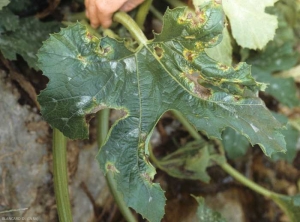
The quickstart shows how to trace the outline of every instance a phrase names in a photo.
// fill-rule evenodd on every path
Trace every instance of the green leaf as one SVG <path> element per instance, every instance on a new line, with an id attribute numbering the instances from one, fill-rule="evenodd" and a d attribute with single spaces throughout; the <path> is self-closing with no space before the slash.
<path id="1" fill-rule="evenodd" d="M 271 75 L 275 71 L 280 71 L 288 69 L 294 66 L 297 62 L 298 57 L 296 52 L 294 52 L 293 48 L 291 43 L 286 43 L 279 47 L 274 43 L 270 43 L 267 47 L 265 51 L 252 57 L 246 60 L 248 63 L 252 65 L 252 72 L 258 81 L 264 82 L 269 84 L 265 92 L 275 97 L 278 101 L 287 106 L 292 107 L 299 105 L 299 100 L 297 96 L 297 91 L 294 79 L 292 78 L 282 78 Z"/>
<path id="2" fill-rule="evenodd" d="M 209 143 L 202 139 L 187 143 L 185 146 L 181 147 L 173 153 L 169 154 L 161 159 L 155 161 L 155 164 L 162 170 L 163 170 L 170 175 L 177 178 L 185 179 L 200 180 L 204 182 L 209 182 L 210 178 L 206 171 L 207 167 L 208 167 L 214 164 L 214 161 L 218 161 L 218 163 L 223 163 L 227 161 L 224 156 L 220 154 L 216 153 L 215 146 L 214 142 Z"/>
<path id="3" fill-rule="evenodd" d="M 258 81 L 264 82 L 269 84 L 268 89 L 267 87 L 266 92 L 274 97 L 280 102 L 285 105 L 292 107 L 299 105 L 299 99 L 297 96 L 297 91 L 295 81 L 291 78 L 281 78 L 275 75 L 271 75 L 275 72 L 286 70 L 292 68 L 297 62 L 299 56 L 297 52 L 293 48 L 297 38 L 294 33 L 292 29 L 287 22 L 283 13 L 280 9 L 276 8 L 272 8 L 268 10 L 271 14 L 276 14 L 278 18 L 279 24 L 274 40 L 269 43 L 266 47 L 264 51 L 260 52 L 255 55 L 250 57 L 246 61 L 252 65 L 252 72 Z"/>
<path id="4" fill-rule="evenodd" d="M 273 193 L 271 197 L 280 207 L 289 218 L 290 220 L 290 222 L 298 222 L 300 217 L 300 194 L 294 195 L 296 196 L 289 196 L 278 194 Z"/>
<path id="5" fill-rule="evenodd" d="M 206 52 L 209 57 L 213 58 L 213 59 L 222 63 L 229 66 L 232 64 L 232 49 L 230 36 L 227 28 L 224 28 L 223 31 L 223 38 L 220 44 L 212 48 L 205 49 Z"/>
<path id="6" fill-rule="evenodd" d="M 10 10 L 16 14 L 27 14 L 28 12 L 32 12 L 36 10 L 37 9 L 39 5 L 38 2 L 40 1 L 32 0 L 10 0 L 10 4 L 8 6 L 9 10 Z"/>
<path id="7" fill-rule="evenodd" d="M 285 160 L 290 163 L 292 163 L 297 153 L 297 143 L 300 136 L 299 131 L 294 128 L 289 122 L 288 124 L 288 118 L 283 115 L 277 113 L 273 113 L 273 114 L 277 120 L 281 122 L 282 124 L 286 124 L 286 130 L 282 132 L 284 136 L 286 141 L 286 149 L 287 149 L 286 153 L 275 153 L 270 157 L 274 160 Z"/>
<path id="8" fill-rule="evenodd" d="M 245 155 L 247 151 L 250 146 L 248 140 L 242 135 L 234 130 L 230 128 L 225 128 L 227 129 L 223 131 L 222 138 L 222 142 L 227 155 L 231 159 L 235 159 L 237 158 Z"/>
<path id="9" fill-rule="evenodd" d="M 0 0 L 0 10 L 5 6 L 9 4 L 10 0 Z"/>
<path id="10" fill-rule="evenodd" d="M 17 60 L 17 54 L 21 55 L 31 68 L 32 67 L 38 70 L 37 63 L 37 58 L 36 54 L 38 50 L 42 45 L 42 42 L 48 38 L 50 32 L 51 33 L 59 30 L 60 23 L 54 22 L 41 22 L 37 19 L 33 17 L 29 17 L 18 20 L 17 21 L 17 17 L 7 10 L 2 10 L 0 13 L 0 18 L 4 18 L 1 16 L 6 16 L 2 12 L 7 13 L 8 17 L 3 17 L 6 18 L 0 22 L 0 30 L 2 25 L 6 30 L 1 33 L 0 44 L 0 50 L 5 58 L 12 60 Z"/>
<path id="11" fill-rule="evenodd" d="M 104 145 L 97 156 L 101 168 L 106 172 L 112 172 L 118 188 L 123 195 L 126 203 L 150 221 L 160 221 L 164 213 L 165 197 L 159 185 L 152 182 L 155 172 L 148 160 L 148 144 L 155 125 L 167 110 L 178 110 L 199 130 L 211 137 L 220 138 L 222 130 L 226 127 L 232 127 L 247 137 L 252 144 L 259 144 L 264 152 L 268 155 L 285 149 L 285 142 L 281 133 L 281 126 L 269 112 L 257 94 L 264 85 L 256 83 L 250 73 L 250 67 L 244 62 L 235 67 L 229 67 L 213 60 L 206 55 L 205 48 L 214 46 L 220 42 L 224 24 L 224 16 L 220 4 L 212 3 L 196 14 L 186 8 L 178 8 L 167 11 L 164 17 L 164 26 L 161 34 L 156 34 L 154 40 L 146 42 L 134 51 L 127 49 L 123 43 L 107 37 L 99 39 L 92 36 L 82 24 L 73 25 L 50 37 L 39 51 L 39 67 L 50 80 L 48 86 L 38 97 L 44 119 L 72 139 L 88 138 L 88 124 L 85 117 L 105 107 L 123 110 L 125 114 L 111 129 Z"/>
<path id="12" fill-rule="evenodd" d="M 203 197 L 197 197 L 193 195 L 192 195 L 196 200 L 198 203 L 197 214 L 199 221 L 200 222 L 226 222 L 226 221 L 219 212 L 214 211 L 209 208 L 205 203 L 205 201 Z"/>
<path id="13" fill-rule="evenodd" d="M 268 42 L 274 38 L 276 28 L 278 24 L 276 16 L 265 13 L 265 8 L 268 6 L 273 6 L 277 0 L 263 0 L 265 1 L 257 0 L 246 1 L 244 0 L 223 0 L 222 2 L 225 13 L 229 19 L 232 30 L 233 37 L 234 37 L 239 45 L 245 48 L 256 49 L 262 49 Z"/>
<path id="14" fill-rule="evenodd" d="M 11 11 L 5 8 L 6 9 L 1 10 L 0 13 L 0 34 L 1 36 L 0 41 L 1 43 L 2 36 L 1 34 L 6 31 L 15 31 L 19 26 L 19 20 L 18 16 L 14 15 Z"/>

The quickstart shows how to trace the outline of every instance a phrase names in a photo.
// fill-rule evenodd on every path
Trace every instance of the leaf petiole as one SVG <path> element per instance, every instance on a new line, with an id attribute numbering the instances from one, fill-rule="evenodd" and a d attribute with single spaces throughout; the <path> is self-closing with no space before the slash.
<path id="1" fill-rule="evenodd" d="M 58 213 L 59 221 L 64 222 L 73 222 L 69 195 L 68 187 L 67 160 L 66 148 L 67 144 L 67 139 L 58 129 L 54 128 L 53 131 L 53 171 L 54 185 L 55 195 Z"/>
<path id="2" fill-rule="evenodd" d="M 113 19 L 115 22 L 119 22 L 120 23 L 129 31 L 133 38 L 143 45 L 146 45 L 148 40 L 142 31 L 137 24 L 127 13 L 123 12 L 118 12 L 114 14 Z"/>
<path id="3" fill-rule="evenodd" d="M 147 0 L 143 2 L 140 6 L 137 13 L 136 18 L 137 19 L 135 19 L 138 26 L 143 30 L 144 28 L 144 23 L 148 13 L 152 4 L 152 1 L 154 0 Z"/>

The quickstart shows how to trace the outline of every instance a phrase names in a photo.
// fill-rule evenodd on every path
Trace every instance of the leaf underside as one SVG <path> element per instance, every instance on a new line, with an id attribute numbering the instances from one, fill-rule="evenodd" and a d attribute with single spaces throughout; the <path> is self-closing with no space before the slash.
<path id="1" fill-rule="evenodd" d="M 160 221 L 164 213 L 165 198 L 162 190 L 158 184 L 152 182 L 155 172 L 147 157 L 147 148 L 153 128 L 167 110 L 178 110 L 199 130 L 211 137 L 220 138 L 222 130 L 226 127 L 230 127 L 246 136 L 252 144 L 259 144 L 265 153 L 269 156 L 272 152 L 284 150 L 285 143 L 280 131 L 281 125 L 277 122 L 257 96 L 257 92 L 263 86 L 254 81 L 250 74 L 250 67 L 244 62 L 235 67 L 230 67 L 214 61 L 206 55 L 205 48 L 212 47 L 220 42 L 224 24 L 224 16 L 220 4 L 212 3 L 204 7 L 196 14 L 186 8 L 178 8 L 167 11 L 164 17 L 164 27 L 161 34 L 156 34 L 154 39 L 141 46 L 135 51 L 127 49 L 123 43 L 107 37 L 99 39 L 92 36 L 82 24 L 75 24 L 50 37 L 39 51 L 39 67 L 50 80 L 48 86 L 38 97 L 42 114 L 46 121 L 72 139 L 88 138 L 88 125 L 85 116 L 105 107 L 124 110 L 126 115 L 113 126 L 97 157 L 103 170 L 112 172 L 118 188 L 122 193 L 127 204 L 150 221 Z"/>

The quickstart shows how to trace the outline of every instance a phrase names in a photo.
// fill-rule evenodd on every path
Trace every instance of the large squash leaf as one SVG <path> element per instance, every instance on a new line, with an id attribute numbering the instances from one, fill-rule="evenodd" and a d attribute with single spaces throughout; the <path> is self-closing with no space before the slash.
<path id="1" fill-rule="evenodd" d="M 281 126 L 266 108 L 264 104 L 257 96 L 258 90 L 264 86 L 257 83 L 251 76 L 248 64 L 242 63 L 235 67 L 230 67 L 217 62 L 207 56 L 204 49 L 220 43 L 224 24 L 224 15 L 219 4 L 213 3 L 204 7 L 196 14 L 185 7 L 167 11 L 164 17 L 164 26 L 161 34 L 156 34 L 154 40 L 145 42 L 134 51 L 127 49 L 123 43 L 107 37 L 99 39 L 92 36 L 82 24 L 75 24 L 50 37 L 39 51 L 40 68 L 50 80 L 48 86 L 39 96 L 42 115 L 52 126 L 57 128 L 70 138 L 81 139 L 88 137 L 88 124 L 85 117 L 105 107 L 124 110 L 125 116 L 115 123 L 97 157 L 104 172 L 112 172 L 118 188 L 123 195 L 126 203 L 150 221 L 160 221 L 164 213 L 165 197 L 159 185 L 152 182 L 155 172 L 148 160 L 148 143 L 155 124 L 167 110 L 178 110 L 199 130 L 211 137 L 220 138 L 222 130 L 227 126 L 235 129 L 247 137 L 252 144 L 259 144 L 267 156 L 276 151 L 284 151 L 285 143 L 281 132 Z"/>

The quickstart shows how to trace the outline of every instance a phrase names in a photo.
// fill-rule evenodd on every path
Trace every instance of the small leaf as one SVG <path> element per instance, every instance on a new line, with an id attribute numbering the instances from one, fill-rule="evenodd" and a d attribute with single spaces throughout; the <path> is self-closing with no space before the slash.
<path id="1" fill-rule="evenodd" d="M 196 200 L 198 203 L 197 214 L 199 221 L 200 222 L 226 222 L 226 221 L 219 212 L 214 211 L 209 208 L 205 203 L 205 201 L 203 197 L 197 197 L 193 195 L 192 195 Z"/>
<path id="2" fill-rule="evenodd" d="M 203 140 L 196 140 L 188 143 L 174 152 L 168 155 L 161 159 L 155 161 L 158 167 L 163 170 L 170 175 L 177 178 L 185 179 L 200 180 L 204 182 L 209 182 L 210 178 L 206 171 L 209 166 L 213 165 L 215 160 L 222 163 L 227 162 L 224 156 L 220 154 L 216 153 L 215 148 L 214 149 L 215 144 L 207 142 Z"/>
<path id="3" fill-rule="evenodd" d="M 280 207 L 289 218 L 290 220 L 290 222 L 299 222 L 300 214 L 300 196 L 299 194 L 295 196 L 289 196 L 278 194 L 273 193 L 271 197 Z"/>
<path id="4" fill-rule="evenodd" d="M 235 159 L 237 158 L 245 155 L 250 145 L 247 139 L 242 135 L 234 130 L 230 128 L 225 128 L 227 129 L 223 131 L 222 138 L 222 142 L 227 155 L 231 159 Z"/>
<path id="5" fill-rule="evenodd" d="M 274 38 L 276 27 L 277 29 L 278 24 L 276 16 L 268 14 L 264 11 L 267 6 L 273 6 L 277 0 L 263 0 L 265 1 L 257 0 L 246 1 L 244 0 L 223 0 L 222 2 L 225 13 L 230 21 L 233 36 L 236 40 L 239 45 L 245 48 L 256 49 L 262 49 L 268 42 Z"/>

